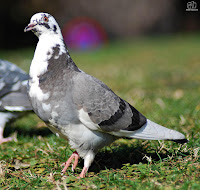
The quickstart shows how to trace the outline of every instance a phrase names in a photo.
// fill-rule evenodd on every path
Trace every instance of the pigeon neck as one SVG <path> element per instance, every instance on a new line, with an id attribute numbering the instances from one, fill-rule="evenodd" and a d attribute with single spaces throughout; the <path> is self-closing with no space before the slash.
<path id="1" fill-rule="evenodd" d="M 60 52 L 59 52 L 60 54 L 65 53 L 69 52 L 68 51 L 64 42 L 62 35 L 56 34 L 52 35 L 54 34 L 48 34 L 44 35 L 41 35 L 39 38 L 38 45 L 37 43 L 36 51 L 34 56 L 37 56 L 38 52 L 39 51 L 40 51 L 39 55 L 41 52 L 47 55 L 44 56 L 44 59 L 48 59 L 54 52 L 53 51 L 54 47 L 59 46 Z"/>
<path id="2" fill-rule="evenodd" d="M 63 39 L 62 35 L 56 35 L 48 34 L 50 35 L 45 34 L 40 36 L 39 39 L 34 55 L 31 65 L 30 70 L 30 77 L 33 78 L 37 77 L 47 72 L 48 66 L 51 60 L 57 60 L 60 56 L 64 54 L 67 55 L 66 58 L 69 59 L 70 57 L 67 49 Z"/>

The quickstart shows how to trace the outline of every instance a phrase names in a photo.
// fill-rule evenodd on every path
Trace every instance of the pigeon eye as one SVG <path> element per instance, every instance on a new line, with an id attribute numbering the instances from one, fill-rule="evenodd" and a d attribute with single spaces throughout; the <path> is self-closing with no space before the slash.
<path id="1" fill-rule="evenodd" d="M 43 19 L 45 22 L 48 22 L 48 17 L 45 16 Z"/>

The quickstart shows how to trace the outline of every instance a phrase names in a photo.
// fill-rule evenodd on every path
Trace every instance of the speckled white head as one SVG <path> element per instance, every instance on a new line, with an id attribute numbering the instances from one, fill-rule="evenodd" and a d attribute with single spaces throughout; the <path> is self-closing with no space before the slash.
<path id="1" fill-rule="evenodd" d="M 52 16 L 48 13 L 35 13 L 31 18 L 30 22 L 26 28 L 25 27 L 24 32 L 31 31 L 33 31 L 35 35 L 39 37 L 40 35 L 45 34 L 56 34 L 60 33 L 61 34 L 60 28 L 58 24 L 54 18 L 53 16 Z"/>

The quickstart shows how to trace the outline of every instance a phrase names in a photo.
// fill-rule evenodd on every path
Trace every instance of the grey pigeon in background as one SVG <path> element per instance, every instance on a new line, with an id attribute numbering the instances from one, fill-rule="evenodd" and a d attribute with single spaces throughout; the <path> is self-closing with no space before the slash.
<path id="1" fill-rule="evenodd" d="M 104 83 L 80 70 L 75 64 L 69 54 L 61 33 L 59 26 L 53 16 L 47 13 L 38 13 L 33 15 L 28 25 L 25 29 L 25 32 L 32 31 L 39 39 L 30 68 L 29 88 L 28 92 L 34 111 L 47 125 L 55 134 L 68 140 L 72 148 L 76 150 L 71 156 L 66 163 L 63 164 L 64 167 L 62 171 L 64 173 L 69 166 L 73 159 L 75 159 L 73 170 L 77 165 L 79 156 L 84 159 L 84 167 L 79 177 L 83 178 L 94 159 L 95 155 L 99 149 L 111 143 L 119 138 L 131 138 L 153 140 L 171 140 L 183 143 L 187 142 L 184 135 L 174 130 L 170 130 L 151 121 L 144 116 L 126 101 L 119 97 L 107 86 Z"/>
<path id="2" fill-rule="evenodd" d="M 27 74 L 21 69 L 15 65 L 9 62 L 4 60 L 0 60 L 0 144 L 4 142 L 12 141 L 12 137 L 4 138 L 3 135 L 4 130 L 6 123 L 21 116 L 28 111 L 32 110 L 32 107 L 28 98 L 27 89 L 27 84 L 29 77 L 29 75 Z"/>

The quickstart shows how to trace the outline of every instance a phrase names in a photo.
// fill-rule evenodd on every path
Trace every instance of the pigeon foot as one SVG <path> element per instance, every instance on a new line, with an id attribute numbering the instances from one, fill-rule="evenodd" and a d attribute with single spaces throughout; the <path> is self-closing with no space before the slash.
<path id="1" fill-rule="evenodd" d="M 88 168 L 84 166 L 82 171 L 78 178 L 84 178 L 88 170 Z"/>
<path id="2" fill-rule="evenodd" d="M 66 162 L 61 165 L 64 166 L 63 171 L 62 169 L 62 173 L 65 173 L 67 169 L 71 163 L 74 158 L 74 164 L 72 166 L 72 171 L 74 171 L 78 163 L 79 156 L 77 152 L 75 151 Z"/>
<path id="3" fill-rule="evenodd" d="M 9 137 L 5 138 L 1 137 L 3 138 L 0 138 L 0 144 L 5 143 L 3 142 L 8 142 L 13 140 L 13 137 Z"/>

